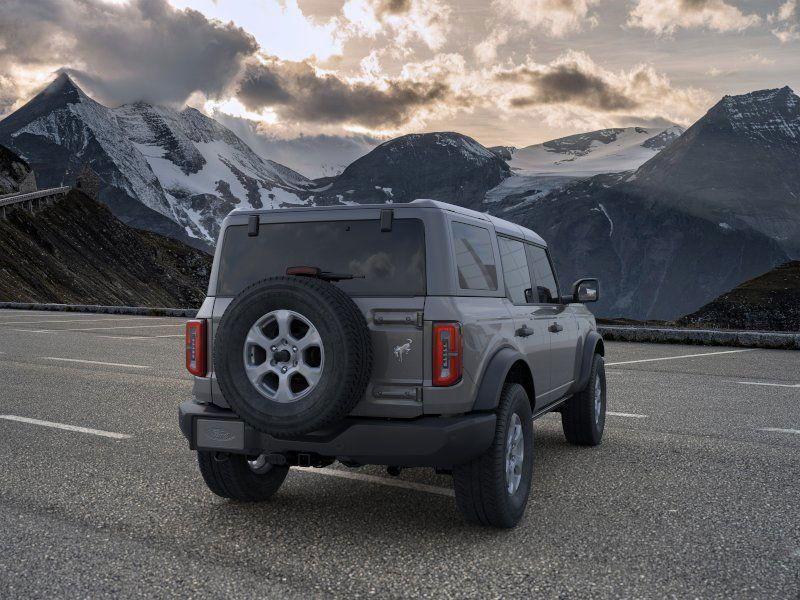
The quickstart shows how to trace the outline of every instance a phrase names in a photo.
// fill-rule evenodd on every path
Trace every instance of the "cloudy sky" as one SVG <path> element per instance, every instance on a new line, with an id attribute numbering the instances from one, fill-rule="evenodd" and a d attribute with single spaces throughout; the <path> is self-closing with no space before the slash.
<path id="1" fill-rule="evenodd" d="M 0 116 L 20 106 L 61 70 L 67 70 L 88 93 L 109 106 L 137 100 L 179 106 L 187 103 L 212 114 L 216 111 L 256 120 L 263 131 L 276 135 L 366 133 L 383 136 L 417 131 L 458 130 L 486 144 L 525 145 L 584 130 L 637 124 L 692 123 L 723 95 L 786 85 L 800 92 L 800 0 L 2 0 L 0 7 Z"/>

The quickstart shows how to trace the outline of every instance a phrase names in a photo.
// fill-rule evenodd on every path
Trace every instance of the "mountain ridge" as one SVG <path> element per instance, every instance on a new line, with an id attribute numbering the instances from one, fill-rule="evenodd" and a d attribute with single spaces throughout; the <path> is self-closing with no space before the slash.
<path id="1" fill-rule="evenodd" d="M 45 185 L 72 184 L 84 164 L 89 164 L 102 181 L 100 197 L 116 215 L 131 224 L 171 235 L 180 239 L 194 238 L 196 244 L 213 244 L 222 218 L 233 208 L 243 203 L 252 207 L 305 203 L 305 189 L 314 185 L 311 181 L 287 167 L 261 158 L 229 129 L 192 108 L 178 110 L 139 102 L 108 109 L 85 94 L 66 73 L 61 73 L 54 81 L 22 107 L 0 122 L 0 141 L 26 157 Z"/>

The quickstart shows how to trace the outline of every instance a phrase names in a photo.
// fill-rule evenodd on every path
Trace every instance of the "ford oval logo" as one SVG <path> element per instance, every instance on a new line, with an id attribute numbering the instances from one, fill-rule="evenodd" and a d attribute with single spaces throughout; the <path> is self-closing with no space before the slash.
<path id="1" fill-rule="evenodd" d="M 223 428 L 217 427 L 210 427 L 207 431 L 207 435 L 212 438 L 218 441 L 232 441 L 235 436 L 231 433 Z"/>

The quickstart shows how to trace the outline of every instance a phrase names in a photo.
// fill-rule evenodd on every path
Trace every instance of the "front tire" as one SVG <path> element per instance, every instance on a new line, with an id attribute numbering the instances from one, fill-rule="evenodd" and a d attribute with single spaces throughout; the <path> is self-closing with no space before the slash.
<path id="1" fill-rule="evenodd" d="M 566 438 L 570 444 L 582 446 L 596 446 L 600 444 L 603 436 L 606 411 L 606 379 L 604 367 L 604 358 L 598 354 L 594 354 L 590 375 L 586 388 L 575 395 L 563 405 L 561 410 L 563 431 Z"/>
<path id="2" fill-rule="evenodd" d="M 531 406 L 526 391 L 521 385 L 513 383 L 504 385 L 497 411 L 497 422 L 494 440 L 488 450 L 478 458 L 466 464 L 455 467 L 453 473 L 456 503 L 460 511 L 467 521 L 500 528 L 511 528 L 516 526 L 524 513 L 529 495 L 533 471 L 533 432 Z"/>
<path id="3" fill-rule="evenodd" d="M 260 502 L 268 499 L 276 493 L 281 486 L 288 473 L 289 467 L 265 464 L 261 462 L 262 458 L 250 459 L 243 455 L 214 452 L 198 451 L 197 456 L 199 469 L 204 480 L 209 489 L 218 496 L 243 502 Z"/>

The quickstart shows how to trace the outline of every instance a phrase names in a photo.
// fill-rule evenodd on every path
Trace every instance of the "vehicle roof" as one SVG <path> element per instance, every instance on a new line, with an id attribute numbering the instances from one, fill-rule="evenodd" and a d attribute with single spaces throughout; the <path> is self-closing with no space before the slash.
<path id="1" fill-rule="evenodd" d="M 380 209 L 389 208 L 402 211 L 404 207 L 413 208 L 430 208 L 447 211 L 451 213 L 459 214 L 491 223 L 497 233 L 509 235 L 529 241 L 542 246 L 547 246 L 545 240 L 532 230 L 503 219 L 456 205 L 430 199 L 417 199 L 409 203 L 385 204 L 359 204 L 324 206 L 302 206 L 273 209 L 236 208 L 231 214 L 253 214 L 277 212 L 296 212 L 334 210 L 339 211 L 367 209 L 373 208 Z"/>

